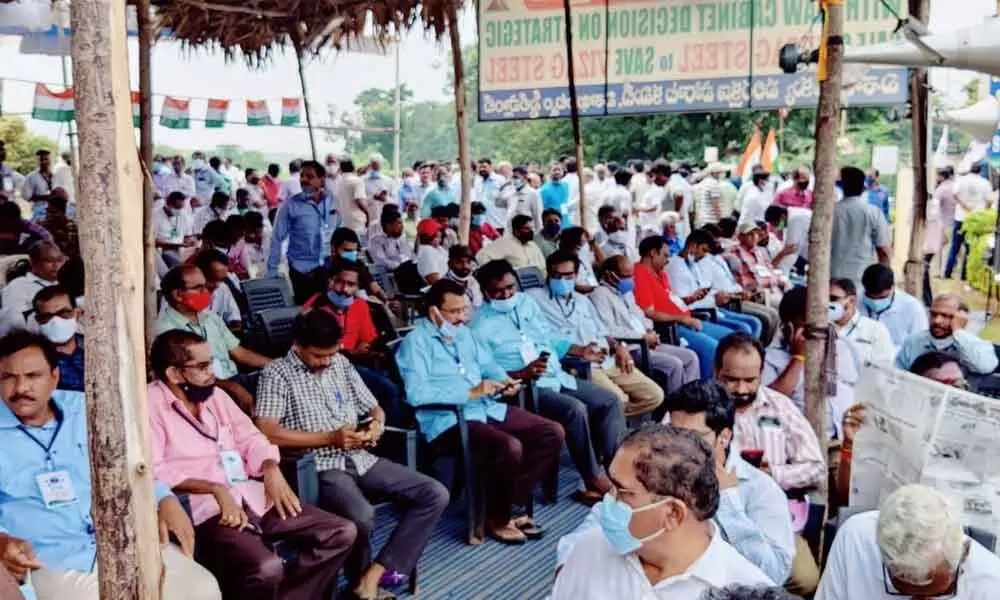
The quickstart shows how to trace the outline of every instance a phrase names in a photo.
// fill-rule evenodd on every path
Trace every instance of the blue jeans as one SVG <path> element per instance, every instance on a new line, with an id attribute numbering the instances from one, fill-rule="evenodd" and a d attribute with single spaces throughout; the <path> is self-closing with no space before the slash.
<path id="1" fill-rule="evenodd" d="M 736 331 L 748 334 L 757 339 L 760 338 L 762 331 L 762 325 L 758 319 L 753 316 L 719 308 L 718 313 L 725 318 L 718 323 L 718 324 Z"/>
<path id="2" fill-rule="evenodd" d="M 720 340 L 732 334 L 733 330 L 712 322 L 702 321 L 701 331 L 696 331 L 682 325 L 677 325 L 677 331 L 678 337 L 686 342 L 689 349 L 696 353 L 699 358 L 700 373 L 703 380 L 710 380 L 713 376 L 713 368 L 717 346 Z"/>
<path id="3" fill-rule="evenodd" d="M 961 278 L 963 281 L 967 279 L 967 263 L 969 248 L 962 231 L 963 222 L 955 220 L 953 228 L 951 244 L 945 267 L 944 278 L 951 279 L 957 261 L 959 250 L 964 247 L 965 251 L 962 264 L 961 273 Z"/>

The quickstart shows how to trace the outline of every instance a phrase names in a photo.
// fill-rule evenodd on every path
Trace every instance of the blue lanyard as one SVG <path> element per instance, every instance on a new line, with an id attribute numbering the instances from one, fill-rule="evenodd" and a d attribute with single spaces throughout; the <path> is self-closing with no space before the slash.
<path id="1" fill-rule="evenodd" d="M 55 415 L 57 424 L 54 432 L 47 445 L 34 435 L 23 425 L 18 425 L 17 429 L 25 435 L 38 446 L 42 449 L 45 454 L 45 458 L 47 466 L 51 471 L 52 465 L 51 450 L 55 443 L 63 425 L 64 419 L 61 410 L 55 410 Z"/>
<path id="2" fill-rule="evenodd" d="M 565 319 L 569 320 L 575 312 L 575 297 L 571 295 L 569 299 L 566 303 L 566 307 L 564 310 L 561 300 L 557 298 L 550 292 L 550 297 L 554 300 L 563 316 Z"/>
<path id="3" fill-rule="evenodd" d="M 523 334 L 521 331 L 521 320 L 517 314 L 517 310 L 515 307 L 511 312 L 511 319 L 519 332 Z"/>

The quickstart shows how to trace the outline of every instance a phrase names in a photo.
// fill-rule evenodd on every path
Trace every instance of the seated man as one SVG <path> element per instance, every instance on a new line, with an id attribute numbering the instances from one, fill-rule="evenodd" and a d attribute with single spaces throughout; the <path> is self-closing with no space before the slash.
<path id="1" fill-rule="evenodd" d="M 700 376 L 698 355 L 689 349 L 661 343 L 652 323 L 638 306 L 632 293 L 634 288 L 633 266 L 625 255 L 616 255 L 607 259 L 601 267 L 601 284 L 590 294 L 589 298 L 609 335 L 621 339 L 644 339 L 649 349 L 649 362 L 653 377 L 664 385 L 664 389 L 668 394 L 676 392 L 683 384 L 698 380 Z M 639 351 L 635 347 L 631 352 L 633 359 L 637 358 Z"/>
<path id="2" fill-rule="evenodd" d="M 473 254 L 468 246 L 456 245 L 449 248 L 448 272 L 444 278 L 454 281 L 463 287 L 469 303 L 470 317 L 483 303 L 483 294 L 478 282 L 472 274 L 475 263 Z"/>
<path id="3" fill-rule="evenodd" d="M 9 199 L 0 189 L 0 256 L 24 254 L 35 244 L 40 241 L 54 241 L 52 235 L 38 224 L 22 218 L 19 205 L 13 201 L 13 191 Z"/>
<path id="4" fill-rule="evenodd" d="M 542 211 L 542 227 L 534 235 L 533 240 L 541 251 L 544 257 L 546 257 L 557 249 L 559 244 L 559 236 L 562 228 L 561 215 L 560 211 L 550 208 Z"/>
<path id="5" fill-rule="evenodd" d="M 639 259 L 638 251 L 635 244 L 635 236 L 628 230 L 626 218 L 610 206 L 604 206 L 600 209 L 605 212 L 605 217 L 602 221 L 602 230 L 597 233 L 595 237 L 606 258 L 617 255 L 625 255 L 631 263 L 636 263 Z M 603 240 L 600 238 L 603 232 Z"/>
<path id="6" fill-rule="evenodd" d="M 86 402 L 82 392 L 56 391 L 59 375 L 53 348 L 43 337 L 23 331 L 16 331 L 0 339 L 0 447 L 0 570 L 7 569 L 23 586 L 28 598 L 40 600 L 99 600 L 98 579 L 94 569 L 97 561 L 94 522 L 91 514 L 92 492 Z M 163 483 L 157 482 L 154 489 L 160 532 L 175 534 L 181 548 L 169 544 L 165 534 L 161 537 L 164 565 L 164 597 L 204 600 L 220 600 L 219 588 L 212 575 L 193 561 L 194 539 L 191 523 L 177 499 Z"/>
<path id="7" fill-rule="evenodd" d="M 929 330 L 912 332 L 900 349 L 895 362 L 897 368 L 908 369 L 917 357 L 927 352 L 937 351 L 956 356 L 965 372 L 972 374 L 990 374 L 998 367 L 998 359 L 992 343 L 955 326 L 955 318 L 959 311 L 961 301 L 956 295 L 944 294 L 935 298 L 930 308 Z"/>
<path id="8" fill-rule="evenodd" d="M 773 581 L 784 582 L 788 577 L 795 552 L 794 534 L 783 491 L 769 475 L 746 462 L 732 443 L 735 420 L 734 402 L 724 389 L 715 382 L 694 382 L 684 386 L 679 393 L 670 397 L 667 402 L 668 415 L 665 421 L 674 426 L 695 432 L 712 446 L 720 493 L 719 508 L 713 520 L 727 541 L 745 558 L 760 569 Z M 600 507 L 594 507 L 585 520 L 574 532 L 560 539 L 558 547 L 557 567 L 562 564 L 572 547 L 584 532 L 600 527 Z"/>
<path id="9" fill-rule="evenodd" d="M 715 589 L 707 592 L 700 600 L 801 600 L 796 596 L 792 596 L 782 588 L 778 587 L 760 586 L 750 586 L 734 585 L 719 589 Z"/>
<path id="10" fill-rule="evenodd" d="M 594 269 L 596 264 L 600 264 L 604 259 L 603 251 L 597 246 L 584 228 L 575 226 L 563 229 L 560 235 L 558 251 L 564 254 L 568 253 L 577 258 L 578 266 L 575 284 L 575 290 L 581 294 L 588 294 L 599 285 Z M 551 254 L 545 258 L 547 262 Z"/>
<path id="11" fill-rule="evenodd" d="M 634 360 L 627 346 L 610 337 L 598 313 L 587 297 L 574 290 L 575 283 L 578 279 L 579 261 L 576 256 L 563 250 L 557 250 L 547 258 L 547 287 L 528 290 L 527 294 L 535 300 L 552 332 L 558 337 L 567 340 L 580 347 L 594 347 L 604 358 L 590 366 L 590 381 L 616 395 L 627 417 L 644 414 L 656 409 L 663 401 L 664 392 L 658 385 L 636 368 Z"/>
<path id="12" fill-rule="evenodd" d="M 734 399 L 736 410 L 734 441 L 741 451 L 757 457 L 762 461 L 759 468 L 771 475 L 783 490 L 790 492 L 812 488 L 819 484 L 826 475 L 825 459 L 818 440 L 809 422 L 789 398 L 760 384 L 764 361 L 764 352 L 758 340 L 739 334 L 735 334 L 720 342 L 715 363 L 716 379 Z M 794 593 L 809 594 L 815 589 L 819 578 L 819 572 L 808 545 L 801 536 L 796 536 L 796 546 L 788 586 Z"/>
<path id="13" fill-rule="evenodd" d="M 705 439 L 693 431 L 665 425 L 650 425 L 627 436 L 613 461 L 609 473 L 615 486 L 599 505 L 597 519 L 601 529 L 583 533 L 568 553 L 554 584 L 551 600 L 603 600 L 613 598 L 669 598 L 677 600 L 698 600 L 705 591 L 731 584 L 774 584 L 769 578 L 725 541 L 719 527 L 712 523 L 720 504 L 719 483 L 716 475 L 717 461 Z"/>
<path id="14" fill-rule="evenodd" d="M 392 272 L 405 262 L 413 259 L 413 244 L 405 238 L 402 215 L 396 210 L 385 209 L 380 215 L 381 232 L 371 236 L 368 241 L 368 248 L 373 264 L 384 269 L 388 272 Z"/>
<path id="15" fill-rule="evenodd" d="M 443 232 L 447 228 L 434 219 L 422 219 L 417 227 L 418 243 L 416 261 L 418 272 L 427 285 L 431 285 L 448 273 L 448 252 L 442 245 Z"/>
<path id="16" fill-rule="evenodd" d="M 542 311 L 531 296 L 517 291 L 517 279 L 513 268 L 506 260 L 488 262 L 478 270 L 477 277 L 487 300 L 471 324 L 474 333 L 492 354 L 498 364 L 515 380 L 534 382 L 537 408 L 540 414 L 562 424 L 565 429 L 569 451 L 586 488 L 575 497 L 586 503 L 597 502 L 611 487 L 611 483 L 600 466 L 609 464 L 626 429 L 623 407 L 615 395 L 591 382 L 575 378 L 562 369 L 559 360 L 569 355 L 589 362 L 598 360 L 601 355 L 592 348 L 575 345 L 568 340 L 559 338 L 550 328 Z"/>
<path id="17" fill-rule="evenodd" d="M 228 259 L 221 251 L 214 249 L 204 249 L 194 256 L 194 263 L 202 272 L 205 278 L 207 287 L 211 293 L 211 301 L 210 310 L 221 318 L 233 333 L 239 335 L 243 330 L 243 320 L 241 307 L 237 300 L 237 293 L 246 303 L 242 291 L 237 283 L 232 281 L 230 273 Z"/>
<path id="18" fill-rule="evenodd" d="M 844 278 L 830 280 L 830 320 L 835 326 L 840 337 L 853 343 L 858 352 L 860 362 L 872 361 L 888 363 L 892 361 L 896 353 L 896 349 L 889 332 L 885 325 L 861 314 L 858 304 L 857 289 L 853 280 Z"/>
<path id="19" fill-rule="evenodd" d="M 451 411 L 419 409 L 428 404 L 460 405 L 468 422 L 469 442 L 480 463 L 479 475 L 485 479 L 486 533 L 502 543 L 518 544 L 542 534 L 542 528 L 526 516 L 513 518 L 512 505 L 526 502 L 535 487 L 557 463 L 564 438 L 563 429 L 556 423 L 500 401 L 502 397 L 517 394 L 518 386 L 466 326 L 468 303 L 463 289 L 456 283 L 446 279 L 433 284 L 427 295 L 428 318 L 417 321 L 415 329 L 403 340 L 397 358 L 409 404 L 418 409 L 416 415 L 422 434 L 430 444 L 443 446 L 453 453 L 460 443 L 456 417 Z"/>
<path id="20" fill-rule="evenodd" d="M 77 224 L 68 214 L 69 210 L 67 192 L 62 188 L 54 188 L 47 202 L 46 215 L 38 224 L 52 235 L 53 241 L 67 257 L 73 257 L 80 256 L 79 236 Z"/>
<path id="21" fill-rule="evenodd" d="M 796 287 L 785 294 L 780 304 L 781 330 L 776 340 L 767 348 L 764 363 L 763 384 L 790 398 L 801 412 L 805 410 L 805 371 L 806 287 Z M 857 347 L 851 342 L 838 336 L 832 331 L 827 348 L 827 352 L 835 352 L 835 391 L 828 391 L 827 409 L 828 413 L 828 430 L 832 437 L 840 437 L 839 428 L 844 412 L 854 404 L 854 388 L 858 381 L 863 364 Z"/>
<path id="22" fill-rule="evenodd" d="M 157 337 L 150 350 L 150 363 L 155 379 L 147 388 L 154 475 L 178 492 L 188 493 L 202 563 L 216 576 L 226 598 L 328 598 L 335 588 L 337 573 L 356 537 L 355 526 L 343 518 L 300 503 L 281 473 L 279 452 L 227 394 L 215 386 L 212 351 L 207 341 L 190 331 L 170 330 Z M 300 550 L 294 571 L 285 577 L 282 559 L 264 544 L 264 540 L 286 540 Z"/>
<path id="23" fill-rule="evenodd" d="M 544 276 L 545 270 L 545 259 L 540 248 L 534 241 L 535 234 L 532 225 L 532 219 L 527 215 L 517 215 L 511 221 L 511 230 L 501 239 L 491 244 L 479 252 L 476 257 L 478 263 L 482 265 L 494 260 L 504 260 L 511 264 L 515 269 L 530 266 L 537 268 Z"/>
<path id="24" fill-rule="evenodd" d="M 51 342 L 56 353 L 56 365 L 59 371 L 57 389 L 78 392 L 84 392 L 84 342 L 83 335 L 79 333 L 78 320 L 80 313 L 75 300 L 63 285 L 57 284 L 42 289 L 36 295 L 33 301 L 35 319 L 40 333 Z"/>
<path id="25" fill-rule="evenodd" d="M 487 209 L 483 202 L 472 202 L 471 211 L 469 235 L 469 247 L 473 254 L 477 253 L 485 247 L 500 238 L 500 234 L 497 231 L 487 220 Z"/>
<path id="26" fill-rule="evenodd" d="M 714 285 L 716 283 L 705 269 L 698 268 L 699 264 L 711 256 L 710 250 L 714 247 L 715 241 L 711 234 L 698 228 L 689 235 L 681 252 L 676 258 L 669 261 L 667 271 L 673 291 L 682 298 L 689 309 L 703 309 L 714 310 L 718 315 L 718 321 L 712 321 L 733 331 L 747 333 L 759 339 L 762 332 L 761 322 L 753 316 L 742 314 L 723 308 L 733 297 L 730 293 Z"/>
<path id="27" fill-rule="evenodd" d="M 861 311 L 863 315 L 883 323 L 889 331 L 896 348 L 900 348 L 912 333 L 929 330 L 929 323 L 926 309 L 921 302 L 901 289 L 896 289 L 893 271 L 888 265 L 874 264 L 864 270 L 861 281 L 864 291 Z"/>
<path id="28" fill-rule="evenodd" d="M 212 351 L 211 369 L 218 380 L 218 386 L 231 396 L 244 410 L 252 411 L 253 401 L 256 386 L 250 385 L 250 378 L 240 375 L 237 364 L 253 369 L 261 369 L 271 360 L 242 346 L 220 317 L 210 310 L 211 296 L 204 273 L 195 265 L 181 265 L 170 270 L 161 281 L 164 303 L 155 326 L 155 334 L 159 335 L 166 331 L 178 329 L 195 333 L 207 341 Z"/>
<path id="29" fill-rule="evenodd" d="M 369 298 L 376 298 L 383 302 L 387 300 L 386 294 L 374 278 L 366 265 L 362 262 L 360 253 L 361 247 L 360 240 L 356 232 L 346 227 L 336 229 L 331 237 L 331 252 L 329 260 L 324 266 L 329 269 L 339 261 L 350 261 L 356 263 L 360 267 L 359 289 L 367 294 Z M 325 283 L 328 279 L 328 272 L 324 272 L 321 278 Z"/>
<path id="30" fill-rule="evenodd" d="M 25 328 L 27 314 L 32 308 L 32 300 L 40 289 L 58 283 L 58 272 L 66 260 L 65 256 L 52 241 L 39 241 L 28 250 L 30 272 L 7 283 L 0 297 L 0 305 L 3 309 L 0 313 L 0 333 L 16 328 Z"/>
<path id="31" fill-rule="evenodd" d="M 702 321 L 691 316 L 685 300 L 671 290 L 670 281 L 665 269 L 669 260 L 669 246 L 662 236 L 650 236 L 642 240 L 639 249 L 641 260 L 634 266 L 634 295 L 637 304 L 654 324 L 667 323 L 676 323 L 677 336 L 698 355 L 702 379 L 709 379 L 713 376 L 711 367 L 718 341 L 731 334 L 732 330 L 709 321 Z M 702 296 L 700 292 L 689 299 L 693 301 Z"/>
<path id="32" fill-rule="evenodd" d="M 458 221 L 460 208 L 458 204 L 449 204 L 444 206 L 438 206 L 431 211 L 431 218 L 439 224 L 443 235 L 441 245 L 446 250 L 459 243 L 457 232 Z"/>
<path id="33" fill-rule="evenodd" d="M 765 303 L 770 306 L 775 306 L 779 303 L 784 291 L 790 287 L 788 280 L 776 272 L 774 265 L 770 262 L 765 249 L 759 246 L 759 242 L 764 238 L 765 234 L 756 223 L 750 222 L 740 223 L 737 229 L 737 244 L 732 245 L 728 251 L 730 255 L 736 258 L 740 267 L 733 272 L 737 281 L 745 290 L 757 291 L 763 294 Z"/>
<path id="34" fill-rule="evenodd" d="M 942 493 L 922 485 L 908 485 L 898 489 L 884 501 L 878 510 L 856 515 L 841 524 L 833 543 L 824 573 L 815 600 L 888 600 L 902 596 L 916 598 L 951 597 L 973 600 L 995 599 L 1000 581 L 1000 559 L 963 533 L 963 516 Z"/>
<path id="35" fill-rule="evenodd" d="M 354 522 L 358 536 L 346 567 L 354 598 L 371 599 L 384 597 L 378 583 L 388 569 L 404 574 L 410 573 L 448 502 L 448 492 L 438 481 L 391 461 L 377 457 L 365 449 L 378 443 L 385 426 L 385 413 L 350 363 L 338 353 L 343 333 L 336 319 L 327 311 L 315 310 L 297 317 L 294 326 L 295 345 L 286 356 L 272 362 L 262 373 L 256 409 L 257 423 L 271 441 L 282 449 L 296 452 L 315 451 L 319 479 L 320 507 Z M 373 562 L 369 539 L 374 526 L 374 509 L 367 497 L 374 496 L 383 499 L 388 498 L 396 505 L 399 522 L 393 534 Z"/>

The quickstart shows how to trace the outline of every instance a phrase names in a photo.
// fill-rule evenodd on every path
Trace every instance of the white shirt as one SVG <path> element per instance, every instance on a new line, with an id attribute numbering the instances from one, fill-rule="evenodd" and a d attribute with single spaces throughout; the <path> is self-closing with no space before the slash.
<path id="1" fill-rule="evenodd" d="M 279 189 L 278 198 L 279 202 L 282 203 L 286 201 L 291 197 L 298 195 L 302 192 L 299 173 L 295 173 L 286 180 L 282 182 Z"/>
<path id="2" fill-rule="evenodd" d="M 64 162 L 60 162 L 53 171 L 53 188 L 57 187 L 61 188 L 67 193 L 68 201 L 75 202 L 75 187 L 73 171 L 71 165 Z"/>
<path id="3" fill-rule="evenodd" d="M 667 198 L 671 205 L 669 210 L 673 209 L 674 198 L 679 195 L 683 197 L 681 207 L 679 211 L 680 215 L 680 219 L 678 222 L 678 234 L 683 240 L 691 232 L 690 214 L 694 209 L 694 188 L 685 178 L 678 173 L 675 173 L 670 176 L 667 187 L 668 192 Z"/>
<path id="4" fill-rule="evenodd" d="M 834 540 L 823 576 L 820 581 L 815 600 L 898 600 L 901 596 L 887 594 L 883 560 L 877 542 L 877 527 L 878 511 L 872 511 L 854 516 L 841 526 Z M 955 600 L 996 600 L 1000 587 L 1000 559 L 974 541 L 970 541 L 969 554 L 963 564 Z"/>
<path id="5" fill-rule="evenodd" d="M 885 325 L 889 332 L 896 347 L 900 347 L 912 333 L 929 330 L 929 321 L 926 308 L 920 301 L 902 290 L 896 289 L 894 293 L 893 300 L 889 307 L 878 313 L 871 311 L 868 307 L 863 305 L 862 299 L 863 291 L 858 289 L 859 310 L 864 315 Z"/>
<path id="6" fill-rule="evenodd" d="M 175 191 L 179 191 L 183 193 L 187 199 L 196 196 L 196 188 L 194 178 L 189 174 L 182 172 L 178 174 L 172 168 L 169 172 L 161 176 L 159 180 L 160 185 L 159 190 L 164 200 L 171 193 Z"/>
<path id="7" fill-rule="evenodd" d="M 192 229 L 193 233 L 200 236 L 208 223 L 218 220 L 225 221 L 233 213 L 228 208 L 218 212 L 212 205 L 207 205 L 198 209 L 194 214 Z M 160 213 L 164 213 L 161 209 Z"/>
<path id="8" fill-rule="evenodd" d="M 432 273 L 436 273 L 442 278 L 448 271 L 448 251 L 438 245 L 438 247 L 422 244 L 418 247 L 416 261 L 418 272 L 420 276 L 425 278 Z"/>
<path id="9" fill-rule="evenodd" d="M 614 185 L 609 191 L 606 197 L 606 204 L 610 205 L 626 219 L 626 230 L 635 238 L 636 218 L 632 213 L 632 209 L 633 201 L 631 192 L 626 187 Z"/>
<path id="10" fill-rule="evenodd" d="M 4 334 L 12 328 L 23 328 L 26 324 L 24 313 L 32 308 L 35 295 L 44 288 L 54 285 L 59 282 L 53 281 L 47 281 L 30 272 L 9 282 L 2 292 L 2 311 L 0 311 L 0 334 Z"/>
<path id="11" fill-rule="evenodd" d="M 238 305 L 228 285 L 222 282 L 212 293 L 210 309 L 220 317 L 227 324 L 237 322 L 242 322 L 242 316 Z M 234 277 L 231 273 L 229 277 Z M 237 286 L 239 284 L 237 279 Z"/>
<path id="12" fill-rule="evenodd" d="M 183 243 L 185 237 L 193 235 L 193 223 L 191 218 L 188 213 L 182 211 L 178 214 L 170 215 L 166 213 L 165 209 L 154 210 L 154 217 L 155 239 L 161 241 L 178 244 Z"/>
<path id="13" fill-rule="evenodd" d="M 342 225 L 358 233 L 364 232 L 367 214 L 359 205 L 366 206 L 367 202 L 367 193 L 365 187 L 365 183 L 359 176 L 352 172 L 342 174 L 338 179 L 334 198 L 339 204 L 339 209 L 342 220 Z"/>
<path id="14" fill-rule="evenodd" d="M 883 363 L 891 363 L 895 357 L 896 349 L 889 331 L 884 324 L 864 316 L 856 309 L 854 316 L 842 327 L 838 327 L 838 333 L 843 337 L 852 342 L 857 350 L 862 364 L 867 361 Z"/>
<path id="15" fill-rule="evenodd" d="M 674 294 L 683 298 L 693 295 L 699 288 L 712 288 L 712 281 L 703 270 L 696 270 L 694 264 L 689 264 L 686 259 L 680 256 L 671 257 L 667 265 L 667 272 L 670 282 L 671 290 Z M 714 295 L 718 290 L 713 289 L 705 297 L 687 305 L 691 309 L 710 309 L 716 306 Z"/>
<path id="16" fill-rule="evenodd" d="M 639 226 L 642 231 L 649 231 L 660 232 L 661 224 L 661 212 L 668 198 L 668 186 L 659 186 L 654 184 L 647 187 L 646 191 L 642 196 L 637 198 L 637 209 L 646 209 L 653 208 L 654 210 L 647 212 L 639 212 L 638 219 Z"/>
<path id="17" fill-rule="evenodd" d="M 986 208 L 990 203 L 992 192 L 992 188 L 988 180 L 974 173 L 969 173 L 959 177 L 956 182 L 956 196 L 958 200 L 955 209 L 955 220 L 961 222 L 970 212 L 964 208 L 963 203 L 971 205 L 974 211 Z"/>
<path id="18" fill-rule="evenodd" d="M 751 185 L 744 197 L 739 222 L 741 224 L 749 222 L 752 223 L 759 221 L 764 221 L 764 217 L 766 209 L 771 203 L 771 196 L 766 190 L 762 190 L 755 185 Z"/>
<path id="19" fill-rule="evenodd" d="M 749 562 L 720 537 L 718 530 L 713 524 L 713 537 L 705 552 L 681 575 L 669 577 L 652 586 L 643 569 L 641 563 L 634 553 L 622 556 L 614 552 L 600 530 L 590 531 L 582 536 L 570 552 L 553 588 L 550 600 L 699 600 L 707 590 L 736 584 L 773 586 L 773 582 L 759 569 Z"/>
<path id="20" fill-rule="evenodd" d="M 590 183 L 586 184 L 584 188 L 586 207 L 586 213 L 584 216 L 584 222 L 582 226 L 592 235 L 599 229 L 598 216 L 599 209 L 607 203 L 607 191 L 604 185 L 595 180 Z"/>

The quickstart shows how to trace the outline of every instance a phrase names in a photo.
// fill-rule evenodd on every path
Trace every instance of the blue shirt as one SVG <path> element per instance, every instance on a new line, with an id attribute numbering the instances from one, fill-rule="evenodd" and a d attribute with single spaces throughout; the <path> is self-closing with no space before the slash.
<path id="1" fill-rule="evenodd" d="M 76 335 L 76 350 L 71 354 L 57 353 L 57 365 L 60 375 L 58 389 L 62 390 L 80 392 L 84 392 L 84 340 L 82 335 Z"/>
<path id="2" fill-rule="evenodd" d="M 471 421 L 486 422 L 488 418 L 502 422 L 506 415 L 506 405 L 490 398 L 470 400 L 467 392 L 483 380 L 504 381 L 508 378 L 506 371 L 495 362 L 492 356 L 467 327 L 461 327 L 453 342 L 446 341 L 440 334 L 437 327 L 427 318 L 417 322 L 415 329 L 404 338 L 396 358 L 404 383 L 408 403 L 416 408 L 431 403 L 464 405 L 464 416 Z M 422 432 L 429 441 L 457 424 L 457 419 L 452 411 L 418 410 L 416 416 Z"/>
<path id="3" fill-rule="evenodd" d="M 333 197 L 324 191 L 318 204 L 304 194 L 294 195 L 280 207 L 275 218 L 270 253 L 268 260 L 268 276 L 277 276 L 283 242 L 288 239 L 287 256 L 289 267 L 300 273 L 309 273 L 323 266 L 325 260 L 330 254 L 330 240 L 332 233 L 340 224 L 340 217 Z"/>
<path id="4" fill-rule="evenodd" d="M 520 352 L 525 343 L 531 343 L 538 354 L 546 351 L 551 355 L 545 373 L 536 383 L 537 387 L 557 390 L 562 387 L 574 390 L 578 387 L 575 378 L 563 370 L 559 361 L 571 348 L 572 342 L 565 339 L 558 339 L 556 333 L 552 331 L 543 313 L 535 301 L 527 295 L 519 292 L 515 297 L 517 301 L 515 308 L 507 313 L 496 310 L 490 301 L 481 307 L 470 325 L 474 333 L 490 351 L 498 364 L 507 372 L 523 369 L 526 365 Z"/>
<path id="5" fill-rule="evenodd" d="M 720 531 L 720 535 L 744 557 L 776 582 L 786 581 L 790 574 L 792 561 L 795 554 L 795 539 L 786 496 L 774 479 L 745 462 L 734 444 L 731 448 L 727 467 L 737 475 L 738 487 L 721 490 L 719 506 L 713 521 Z M 559 540 L 557 548 L 557 566 L 562 565 L 575 544 L 589 531 L 600 528 L 597 514 L 599 507 L 595 505 L 578 528 Z"/>
<path id="6" fill-rule="evenodd" d="M 428 191 L 423 198 L 420 214 L 422 218 L 430 217 L 434 208 L 458 203 L 458 195 L 452 187 L 438 185 Z"/>
<path id="7" fill-rule="evenodd" d="M 566 212 L 569 199 L 569 184 L 564 180 L 557 181 L 548 181 L 541 187 L 539 193 L 541 198 L 543 209 L 553 209 L 559 211 L 562 216 L 563 227 L 570 227 L 570 221 Z"/>
<path id="8" fill-rule="evenodd" d="M 935 340 L 927 329 L 912 334 L 903 344 L 897 354 L 895 363 L 897 368 L 908 370 L 916 358 L 927 352 L 938 351 L 955 357 L 966 371 L 975 374 L 990 374 L 997 368 L 998 360 L 993 344 L 966 331 L 962 330 L 955 331 L 951 337 L 940 340 Z"/>
<path id="9" fill-rule="evenodd" d="M 584 346 L 595 343 L 604 349 L 608 347 L 607 341 L 608 333 L 603 321 L 590 301 L 587 297 L 574 291 L 569 298 L 554 296 L 547 287 L 530 289 L 527 293 L 538 305 L 553 332 L 558 336 L 568 340 L 577 345 Z"/>
<path id="10" fill-rule="evenodd" d="M 885 188 L 880 186 L 867 189 L 867 199 L 869 204 L 879 209 L 883 214 L 888 222 L 890 218 L 889 193 Z"/>
<path id="11" fill-rule="evenodd" d="M 0 530 L 29 542 L 39 559 L 48 569 L 92 572 L 96 559 L 96 542 L 91 514 L 92 494 L 85 396 L 80 392 L 56 391 L 51 398 L 57 413 L 61 415 L 61 427 L 58 418 L 39 428 L 24 427 L 5 403 L 0 403 L 0 484 Z M 76 492 L 77 502 L 50 509 L 44 505 L 36 476 L 50 470 L 66 471 Z M 171 494 L 167 487 L 157 482 L 155 492 L 157 502 Z M 50 461 L 46 461 L 46 453 L 40 444 L 50 444 Z"/>
<path id="12" fill-rule="evenodd" d="M 889 331 L 893 342 L 897 347 L 901 346 L 912 333 L 929 329 L 929 323 L 926 309 L 920 301 L 905 292 L 897 289 L 894 293 L 892 301 L 887 308 L 879 312 L 872 311 L 859 295 L 859 309 L 863 315 L 884 324 Z"/>

